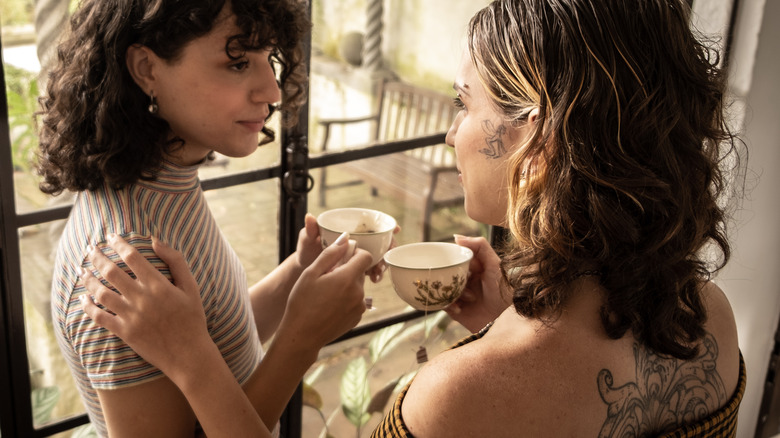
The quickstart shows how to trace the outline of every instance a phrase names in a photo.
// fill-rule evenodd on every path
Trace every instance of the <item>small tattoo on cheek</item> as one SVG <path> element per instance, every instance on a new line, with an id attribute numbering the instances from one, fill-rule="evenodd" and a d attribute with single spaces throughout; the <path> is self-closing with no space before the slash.
<path id="1" fill-rule="evenodd" d="M 506 127 L 503 123 L 495 127 L 492 121 L 488 120 L 484 120 L 482 123 L 483 130 L 487 136 L 486 136 L 485 140 L 487 147 L 479 150 L 479 152 L 492 159 L 498 159 L 505 155 L 507 151 L 504 145 L 503 137 L 506 133 Z"/>

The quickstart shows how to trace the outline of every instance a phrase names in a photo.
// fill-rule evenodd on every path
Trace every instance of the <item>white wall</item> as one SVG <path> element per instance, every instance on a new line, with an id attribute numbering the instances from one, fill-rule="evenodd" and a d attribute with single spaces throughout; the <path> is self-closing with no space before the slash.
<path id="1" fill-rule="evenodd" d="M 738 7 L 731 64 L 732 90 L 745 114 L 742 123 L 748 154 L 746 182 L 748 191 L 740 209 L 736 211 L 730 232 L 734 250 L 731 261 L 718 276 L 717 281 L 728 295 L 736 315 L 741 349 L 747 365 L 748 385 L 740 412 L 738 438 L 754 437 L 768 364 L 780 313 L 780 90 L 776 82 L 780 79 L 780 61 L 777 56 L 780 39 L 780 0 L 741 0 Z"/>

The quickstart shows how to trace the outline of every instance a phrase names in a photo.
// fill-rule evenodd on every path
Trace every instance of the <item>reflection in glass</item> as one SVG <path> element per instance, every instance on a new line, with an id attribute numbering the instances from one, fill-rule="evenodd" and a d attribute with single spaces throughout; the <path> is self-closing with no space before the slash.
<path id="1" fill-rule="evenodd" d="M 25 321 L 31 388 L 31 399 L 35 426 L 39 426 L 53 420 L 61 419 L 84 412 L 81 400 L 75 387 L 69 370 L 60 352 L 53 332 L 50 307 L 50 298 L 52 271 L 54 253 L 63 221 L 58 221 L 27 227 L 20 229 L 20 247 Z"/>

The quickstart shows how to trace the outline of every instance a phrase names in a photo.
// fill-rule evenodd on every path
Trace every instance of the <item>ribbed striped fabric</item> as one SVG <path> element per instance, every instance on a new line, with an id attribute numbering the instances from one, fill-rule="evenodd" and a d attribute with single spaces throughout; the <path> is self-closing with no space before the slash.
<path id="1" fill-rule="evenodd" d="M 166 162 L 154 181 L 142 181 L 120 190 L 104 187 L 98 190 L 79 193 L 59 243 L 55 265 L 52 290 L 52 310 L 55 332 L 61 349 L 70 367 L 90 418 L 100 436 L 106 436 L 106 426 L 95 390 L 109 390 L 143 383 L 162 376 L 161 372 L 141 358 L 121 340 L 106 330 L 96 326 L 81 310 L 79 296 L 86 292 L 79 274 L 79 268 L 92 269 L 91 263 L 86 260 L 85 249 L 88 244 L 96 246 L 128 272 L 129 270 L 114 251 L 105 245 L 106 235 L 112 233 L 122 235 L 165 275 L 170 278 L 168 267 L 151 250 L 151 236 L 155 236 L 183 253 L 201 289 L 201 295 L 210 334 L 239 382 L 245 382 L 257 366 L 263 355 L 253 318 L 244 269 L 233 250 L 220 232 L 206 204 L 197 175 L 197 166 L 185 167 Z M 91 270 L 100 279 L 98 271 Z"/>
<path id="2" fill-rule="evenodd" d="M 740 352 L 740 369 L 739 380 L 735 392 L 728 403 L 708 417 L 693 424 L 683 426 L 671 432 L 658 436 L 660 438 L 732 438 L 736 436 L 738 410 L 746 387 L 746 370 L 744 361 Z M 391 410 L 377 427 L 372 434 L 372 438 L 413 438 L 414 436 L 408 429 L 402 417 L 402 403 L 412 383 L 410 381 L 400 392 Z M 490 327 L 490 324 L 478 333 L 465 338 L 451 348 L 456 348 L 481 338 Z"/>

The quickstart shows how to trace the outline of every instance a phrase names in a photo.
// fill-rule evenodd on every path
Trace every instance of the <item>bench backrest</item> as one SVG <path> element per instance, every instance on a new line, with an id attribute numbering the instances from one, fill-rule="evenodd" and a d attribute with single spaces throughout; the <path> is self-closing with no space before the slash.
<path id="1" fill-rule="evenodd" d="M 380 84 L 378 104 L 379 121 L 376 126 L 375 139 L 379 141 L 390 141 L 443 132 L 448 130 L 457 112 L 451 97 L 446 94 L 400 82 L 390 81 Z M 454 152 L 445 144 L 431 146 L 412 150 L 407 152 L 417 158 L 437 166 L 454 166 Z"/>

